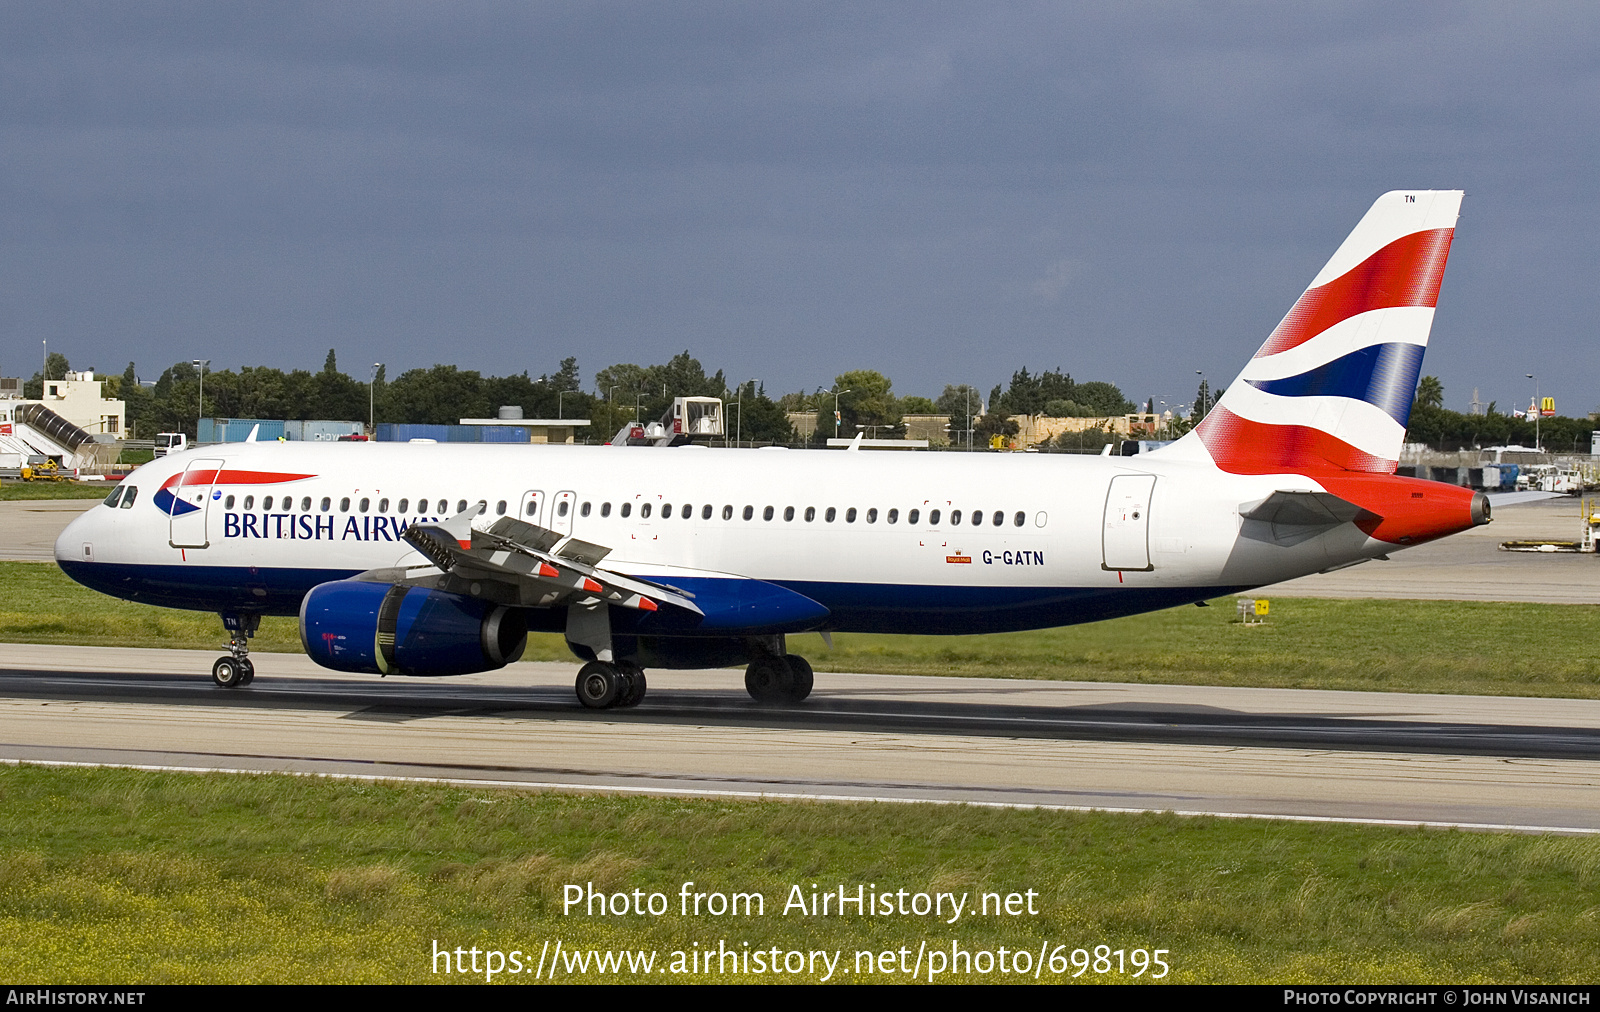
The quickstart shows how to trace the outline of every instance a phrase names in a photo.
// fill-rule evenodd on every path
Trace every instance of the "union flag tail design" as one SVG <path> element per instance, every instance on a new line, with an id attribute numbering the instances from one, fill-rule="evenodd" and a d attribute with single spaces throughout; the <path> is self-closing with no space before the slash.
<path id="1" fill-rule="evenodd" d="M 1200 425 L 1184 441 L 1192 453 L 1197 440 L 1220 468 L 1234 474 L 1307 473 L 1346 471 L 1392 474 L 1396 468 L 1463 191 L 1390 191 L 1379 198 Z"/>

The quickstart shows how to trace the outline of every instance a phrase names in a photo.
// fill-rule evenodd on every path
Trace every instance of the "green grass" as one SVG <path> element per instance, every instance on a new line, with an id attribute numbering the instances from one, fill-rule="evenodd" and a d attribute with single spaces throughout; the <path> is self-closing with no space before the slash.
<path id="1" fill-rule="evenodd" d="M 292 778 L 10 767 L 0 771 L 0 959 L 13 979 L 43 982 L 398 982 L 431 980 L 431 945 L 538 952 L 546 940 L 570 947 L 650 948 L 662 953 L 716 945 L 841 950 L 852 971 L 855 951 L 959 945 L 966 950 L 1065 948 L 1167 949 L 1172 982 L 1546 982 L 1591 980 L 1600 933 L 1600 840 L 1155 816 L 1127 816 L 911 805 L 742 802 L 584 796 Z M 924 916 L 809 918 L 781 913 L 790 890 L 874 884 L 881 890 L 1012 893 L 1036 890 L 1037 916 L 967 916 L 951 926 Z M 665 917 L 562 915 L 562 886 L 592 883 L 598 890 L 660 892 L 672 899 Z M 685 880 L 706 891 L 758 891 L 768 904 L 763 918 L 680 917 L 676 898 Z"/>
<path id="2" fill-rule="evenodd" d="M 952 637 L 839 634 L 830 652 L 814 634 L 790 637 L 790 648 L 807 656 L 818 670 L 1106 681 L 1600 698 L 1600 678 L 1591 646 L 1600 640 L 1600 606 L 1511 603 L 1294 599 L 1274 599 L 1268 624 L 1246 627 L 1233 621 L 1232 600 L 1223 598 L 1207 609 L 1188 607 L 1082 626 L 1025 633 Z M 0 562 L 0 642 L 212 649 L 225 640 L 219 620 L 212 614 L 169 610 L 112 599 L 75 584 L 49 563 Z M 264 619 L 254 650 L 299 651 L 300 643 L 293 618 Z M 560 635 L 531 635 L 526 660 L 571 660 Z"/>
<path id="3" fill-rule="evenodd" d="M 119 481 L 109 479 L 104 482 L 90 482 L 84 483 L 68 481 L 59 482 L 7 480 L 0 483 L 0 501 L 82 499 L 104 499 Z"/>

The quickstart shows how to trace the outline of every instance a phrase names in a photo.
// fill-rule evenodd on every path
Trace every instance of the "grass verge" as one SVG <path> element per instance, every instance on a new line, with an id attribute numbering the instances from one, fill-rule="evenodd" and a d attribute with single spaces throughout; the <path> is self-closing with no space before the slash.
<path id="1" fill-rule="evenodd" d="M 100 482 L 23 482 L 19 480 L 0 481 L 0 501 L 19 501 L 81 499 L 104 499 L 119 482 L 115 480 Z"/>
<path id="2" fill-rule="evenodd" d="M 815 635 L 791 636 L 790 648 L 807 656 L 818 670 L 1102 681 L 1600 698 L 1600 678 L 1590 645 L 1600 639 L 1600 606 L 1428 601 L 1327 600 L 1275 598 L 1269 623 L 1247 627 L 1232 621 L 1232 600 L 1218 600 L 1213 608 L 1182 608 L 1088 625 L 1022 633 L 953 637 L 839 634 L 830 652 Z M 50 563 L 0 562 L 0 642 L 211 649 L 225 640 L 215 615 L 157 608 L 113 599 L 75 584 Z M 296 622 L 288 618 L 266 618 L 253 648 L 262 651 L 300 651 Z M 572 660 L 560 635 L 531 635 L 526 660 Z"/>
<path id="3" fill-rule="evenodd" d="M 854 953 L 920 948 L 1038 952 L 1063 944 L 1064 975 L 1042 971 L 1039 980 L 1070 980 L 1072 949 L 1166 949 L 1171 982 L 1550 982 L 1590 980 L 1600 933 L 1600 840 L 1229 820 L 904 805 L 744 802 L 580 796 L 271 776 L 196 775 L 23 767 L 0 768 L 0 958 L 15 979 L 48 982 L 463 982 L 462 975 L 433 973 L 432 945 L 522 952 L 530 969 L 545 942 L 561 940 L 567 951 L 647 949 L 668 969 L 674 954 L 718 947 L 843 952 L 835 982 L 902 982 L 909 973 L 866 973 Z M 967 914 L 952 925 L 933 915 L 807 917 L 782 910 L 796 885 L 804 897 L 842 885 L 887 891 L 1011 894 L 1034 890 L 1036 915 Z M 663 916 L 562 914 L 564 885 L 667 897 Z M 682 916 L 678 898 L 684 881 L 696 891 L 761 893 L 764 916 Z M 758 974 L 661 974 L 655 981 L 772 980 Z M 995 971 L 946 977 L 976 982 L 1032 981 L 1033 976 Z M 640 979 L 625 970 L 600 974 L 594 963 L 582 980 Z M 1086 971 L 1079 981 L 1127 980 L 1133 967 L 1121 973 Z M 778 979 L 819 979 L 818 968 Z"/>

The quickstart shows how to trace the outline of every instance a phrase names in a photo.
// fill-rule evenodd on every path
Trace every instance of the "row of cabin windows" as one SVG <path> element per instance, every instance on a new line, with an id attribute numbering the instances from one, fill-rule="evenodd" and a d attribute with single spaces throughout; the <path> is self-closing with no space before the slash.
<path id="1" fill-rule="evenodd" d="M 1006 511 L 963 510 L 955 509 L 948 512 L 948 523 L 953 526 L 961 525 L 964 521 L 972 526 L 1004 527 L 1009 519 Z M 656 516 L 661 520 L 694 518 L 695 506 L 687 503 L 679 505 L 675 515 L 673 503 L 662 504 Z M 870 525 L 880 521 L 880 511 L 876 507 L 860 511 L 855 507 L 848 507 L 843 512 L 844 523 L 855 523 L 860 518 Z M 799 514 L 806 523 L 818 519 L 818 507 L 808 506 L 800 514 L 793 505 L 782 508 L 782 517 L 785 522 L 793 522 Z M 882 519 L 889 525 L 899 524 L 902 512 L 895 507 L 881 513 Z M 838 508 L 829 506 L 821 512 L 823 522 L 833 523 L 840 517 Z M 905 522 L 914 525 L 922 521 L 922 510 L 914 508 L 905 513 Z M 939 508 L 927 512 L 927 525 L 938 526 L 944 515 Z M 1009 516 L 1010 524 L 1019 528 L 1026 524 L 1025 511 L 1016 511 Z M 777 507 L 769 505 L 760 509 L 763 521 L 773 521 L 777 515 Z M 641 519 L 651 519 L 654 504 L 647 502 L 639 505 L 638 514 Z M 723 505 L 720 512 L 722 521 L 732 521 L 735 515 L 735 506 Z M 711 520 L 716 507 L 705 503 L 699 510 L 701 520 Z M 745 521 L 755 520 L 756 507 L 745 504 L 740 514 Z M 629 518 L 633 509 L 633 503 L 623 502 L 618 510 L 621 518 Z M 611 516 L 612 504 L 606 501 L 600 505 L 599 516 Z M 578 510 L 581 516 L 590 516 L 591 504 L 585 501 Z M 536 514 L 537 502 L 529 502 L 526 512 L 531 516 Z M 567 502 L 558 503 L 558 513 L 565 517 Z"/>
<path id="2" fill-rule="evenodd" d="M 428 514 L 433 503 L 433 513 L 454 515 L 467 511 L 468 500 L 458 500 L 453 512 L 448 499 L 419 499 L 415 505 L 415 513 Z M 276 502 L 278 509 L 288 511 L 295 510 L 294 496 L 288 495 L 278 497 L 268 495 L 261 498 L 259 508 L 263 511 L 273 511 Z M 356 504 L 357 512 L 365 514 L 372 511 L 373 503 L 372 498 L 362 498 Z M 411 499 L 402 497 L 396 504 L 395 513 L 402 514 L 410 513 Z M 321 497 L 317 505 L 321 512 L 331 512 L 333 507 L 332 497 Z M 242 501 L 242 509 L 249 511 L 257 508 L 255 495 L 245 495 Z M 388 514 L 391 500 L 386 497 L 377 500 L 376 513 Z M 347 513 L 351 511 L 352 501 L 351 497 L 342 497 L 337 504 L 339 512 Z M 313 497 L 301 497 L 299 510 L 310 513 L 313 507 Z M 236 497 L 229 494 L 224 501 L 224 509 L 235 509 Z M 507 509 L 507 502 L 501 499 L 496 505 L 496 515 L 504 515 Z M 479 500 L 478 505 L 479 514 L 487 511 L 487 502 Z"/>
<path id="3" fill-rule="evenodd" d="M 995 511 L 951 509 L 947 514 L 950 526 L 962 525 L 1004 527 L 1007 521 L 1007 511 Z M 421 499 L 416 502 L 416 513 L 427 514 L 432 502 L 436 513 L 456 515 L 468 510 L 468 500 L 458 500 L 452 513 L 448 499 Z M 878 508 L 867 508 L 862 515 L 855 506 L 844 509 L 844 522 L 853 524 L 860 518 L 869 524 L 876 524 L 881 516 Z M 945 515 L 940 508 L 927 511 L 928 526 L 939 526 Z M 692 504 L 684 503 L 676 509 L 679 519 L 690 520 L 696 511 Z M 881 515 L 888 525 L 899 524 L 901 511 L 892 507 Z M 922 521 L 922 510 L 913 507 L 905 515 L 906 524 L 915 525 Z M 273 495 L 262 496 L 259 509 L 270 512 L 279 500 Z M 821 512 L 824 522 L 833 523 L 838 519 L 839 509 L 830 506 Z M 1016 511 L 1009 516 L 1012 526 L 1020 528 L 1026 524 L 1025 511 Z M 639 519 L 651 519 L 655 504 L 647 502 L 639 505 Z M 667 520 L 674 518 L 674 504 L 661 505 L 657 518 Z M 801 514 L 805 522 L 814 522 L 818 515 L 818 507 L 807 506 Z M 793 522 L 798 514 L 795 506 L 785 506 L 782 512 L 784 522 Z M 618 510 L 620 518 L 629 518 L 634 510 L 632 502 L 623 502 Z M 774 521 L 777 508 L 768 504 L 761 511 L 763 521 Z M 537 518 L 539 500 L 530 500 L 525 507 L 525 515 Z M 731 521 L 736 513 L 732 504 L 721 507 L 721 520 Z M 700 509 L 700 519 L 713 519 L 715 507 L 705 503 Z M 746 504 L 741 511 L 743 521 L 753 521 L 756 507 Z M 280 510 L 294 510 L 294 496 L 281 496 Z M 361 498 L 357 505 L 357 512 L 368 513 L 372 506 L 371 498 Z M 343 496 L 338 503 L 339 512 L 350 513 L 352 498 Z M 396 513 L 409 513 L 410 500 L 402 497 L 396 504 Z M 557 502 L 557 516 L 566 517 L 571 506 L 567 500 Z M 313 497 L 301 497 L 299 507 L 302 512 L 312 511 Z M 599 514 L 603 519 L 612 516 L 612 502 L 600 504 Z M 331 512 L 332 497 L 322 497 L 318 505 L 321 512 Z M 379 498 L 376 513 L 389 513 L 390 499 Z M 255 495 L 243 497 L 242 509 L 256 509 Z M 579 516 L 591 516 L 592 503 L 583 501 L 578 510 Z M 505 515 L 508 501 L 499 500 L 495 505 L 495 515 Z M 223 503 L 226 510 L 235 508 L 236 496 L 228 495 Z M 487 501 L 478 501 L 479 514 L 487 512 Z M 129 494 L 125 507 L 133 501 Z"/>

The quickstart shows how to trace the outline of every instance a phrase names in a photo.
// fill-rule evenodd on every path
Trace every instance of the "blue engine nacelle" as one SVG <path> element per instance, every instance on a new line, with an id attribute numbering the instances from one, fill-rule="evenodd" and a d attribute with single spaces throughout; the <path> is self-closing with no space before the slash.
<path id="1" fill-rule="evenodd" d="M 527 621 L 523 610 L 437 590 L 352 580 L 321 584 L 306 594 L 300 609 L 300 633 L 306 653 L 321 666 L 343 671 L 422 676 L 456 675 L 495 669 L 519 659 L 526 647 Z"/>

